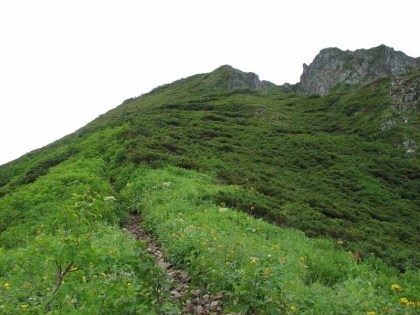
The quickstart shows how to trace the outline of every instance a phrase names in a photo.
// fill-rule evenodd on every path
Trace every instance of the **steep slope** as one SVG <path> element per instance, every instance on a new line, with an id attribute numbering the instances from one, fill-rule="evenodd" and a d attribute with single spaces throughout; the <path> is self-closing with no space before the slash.
<path id="1" fill-rule="evenodd" d="M 354 51 L 343 51 L 337 48 L 329 48 L 321 50 L 309 66 L 304 64 L 299 88 L 304 93 L 325 95 L 327 93 L 338 84 L 348 84 L 352 85 L 362 83 L 366 84 L 382 77 L 406 74 L 411 71 L 420 69 L 420 65 L 419 60 L 408 56 L 401 52 L 387 46 L 383 45 L 369 49 L 361 49 Z"/>
<path id="2" fill-rule="evenodd" d="M 334 93 L 321 98 L 300 95 L 273 87 L 271 92 L 248 89 L 228 90 L 230 80 L 238 71 L 225 66 L 210 74 L 199 75 L 158 88 L 148 94 L 125 102 L 72 135 L 31 156 L 2 167 L 2 193 L 6 194 L 33 181 L 52 167 L 74 155 L 95 156 L 97 151 L 109 165 L 109 175 L 114 182 L 118 182 L 119 172 L 128 165 L 151 165 L 156 167 L 167 164 L 210 172 L 226 183 L 239 185 L 248 188 L 244 196 L 231 196 L 221 192 L 217 200 L 246 211 L 252 207 L 255 213 L 281 225 L 299 228 L 311 236 L 328 236 L 347 240 L 349 249 L 361 251 L 365 255 L 372 253 L 403 269 L 407 266 L 418 265 L 418 199 L 419 183 L 416 176 L 419 172 L 416 147 L 418 140 L 418 84 L 418 75 L 398 79 L 410 89 L 415 87 L 417 95 L 411 102 L 398 102 L 405 94 L 397 97 L 389 79 L 384 79 L 354 90 Z M 247 85 L 248 79 L 238 85 Z M 395 122 L 385 128 L 390 120 Z"/>
<path id="3" fill-rule="evenodd" d="M 0 167 L 0 276 L 5 294 L 0 299 L 6 315 L 27 307 L 40 313 L 48 309 L 70 311 L 85 307 L 77 301 L 87 302 L 89 312 L 160 313 L 164 305 L 159 305 L 159 275 L 151 265 L 149 256 L 115 228 L 132 211 L 141 211 L 147 228 L 165 248 L 171 262 L 185 268 L 196 277 L 193 283 L 196 287 L 226 292 L 226 305 L 234 310 L 251 313 L 264 307 L 263 312 L 305 313 L 364 312 L 372 310 L 362 303 L 367 293 L 376 312 L 392 304 L 392 312 L 414 313 L 419 292 L 415 285 L 420 264 L 419 216 L 420 168 L 417 146 L 419 140 L 420 72 L 381 78 L 366 85 L 335 90 L 324 96 L 306 95 L 260 80 L 255 74 L 242 72 L 229 66 L 222 66 L 211 73 L 196 75 L 158 88 L 147 94 L 130 99 L 74 133 L 46 147 Z M 243 246 L 228 262 L 221 259 L 224 248 Z M 218 230 L 228 241 L 222 243 L 212 230 Z M 401 271 L 414 270 L 399 278 L 394 266 Z M 321 239 L 312 240 L 290 228 L 300 229 L 308 236 Z M 277 227 L 255 220 L 252 216 L 274 223 Z M 119 247 L 120 243 L 128 244 L 123 253 Z M 99 292 L 96 297 L 88 292 L 94 288 Z M 249 214 L 234 214 L 235 209 Z M 29 274 L 34 276 L 30 282 L 25 276 Z M 388 266 L 371 255 L 382 258 Z"/>

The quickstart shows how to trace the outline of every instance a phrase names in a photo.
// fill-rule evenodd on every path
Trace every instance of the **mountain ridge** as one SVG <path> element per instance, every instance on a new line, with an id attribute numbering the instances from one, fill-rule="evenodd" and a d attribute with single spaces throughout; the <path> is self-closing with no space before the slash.
<path id="1" fill-rule="evenodd" d="M 303 64 L 303 72 L 300 79 L 299 86 L 299 90 L 304 93 L 325 95 L 338 84 L 366 84 L 382 77 L 407 74 L 408 72 L 420 69 L 420 58 L 416 58 L 410 57 L 400 51 L 396 51 L 392 48 L 385 45 L 382 45 L 368 49 L 359 49 L 354 51 L 346 50 L 344 51 L 338 48 L 328 48 L 322 49 L 314 59 L 310 65 Z"/>
<path id="2" fill-rule="evenodd" d="M 394 76 L 381 77 L 372 82 L 334 87 L 325 95 L 301 93 L 296 86 L 279 86 L 259 80 L 258 75 L 223 66 L 210 73 L 198 74 L 157 88 L 146 94 L 129 99 L 68 136 L 0 167 L 0 313 L 12 315 L 21 313 L 160 314 L 206 313 L 214 309 L 217 313 L 254 314 L 418 314 L 420 270 L 420 181 L 419 144 L 420 71 Z M 157 251 L 123 233 L 125 227 L 135 213 L 146 237 L 156 241 Z"/>

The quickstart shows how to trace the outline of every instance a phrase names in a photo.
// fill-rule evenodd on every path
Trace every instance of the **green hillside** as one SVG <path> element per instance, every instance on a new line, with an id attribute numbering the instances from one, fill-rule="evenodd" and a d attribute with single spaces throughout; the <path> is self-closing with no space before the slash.
<path id="1" fill-rule="evenodd" d="M 223 66 L 208 74 L 201 74 L 160 87 L 142 96 L 130 99 L 73 134 L 0 167 L 0 303 L 0 313 L 149 314 L 180 314 L 181 304 L 162 302 L 160 295 L 161 275 L 146 247 L 123 233 L 120 227 L 131 212 L 141 213 L 144 227 L 158 242 L 170 262 L 191 275 L 191 288 L 224 293 L 224 312 L 259 314 L 374 314 L 414 314 L 419 308 L 420 258 L 420 167 L 417 145 L 420 141 L 419 100 L 420 73 L 416 72 L 397 78 L 382 78 L 364 86 L 339 86 L 326 96 L 300 94 L 291 86 L 278 86 L 265 82 L 262 89 L 242 88 L 232 90 L 232 77 L 243 79 L 244 74 L 228 66 Z"/>

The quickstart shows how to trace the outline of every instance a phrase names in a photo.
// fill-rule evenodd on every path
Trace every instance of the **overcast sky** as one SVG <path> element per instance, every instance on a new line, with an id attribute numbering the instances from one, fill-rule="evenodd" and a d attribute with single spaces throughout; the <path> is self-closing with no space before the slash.
<path id="1" fill-rule="evenodd" d="M 228 64 L 244 71 L 255 72 L 263 79 L 279 84 L 298 82 L 302 70 L 302 64 L 311 62 L 320 49 L 332 46 L 350 50 L 375 47 L 383 43 L 414 57 L 420 56 L 419 25 L 420 0 L 381 1 L 367 0 L 340 1 L 336 0 L 292 0 L 286 1 L 182 0 L 154 1 L 58 0 L 0 0 L 0 165 L 29 151 L 43 146 L 76 130 L 106 111 L 117 106 L 125 99 L 145 93 L 157 86 L 198 73 L 210 72 L 221 65 Z"/>

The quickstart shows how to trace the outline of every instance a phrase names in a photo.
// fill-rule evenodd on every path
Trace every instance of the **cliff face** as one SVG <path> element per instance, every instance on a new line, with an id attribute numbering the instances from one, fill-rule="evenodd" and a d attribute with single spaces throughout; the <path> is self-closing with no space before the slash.
<path id="1" fill-rule="evenodd" d="M 401 52 L 387 46 L 382 45 L 377 47 L 369 49 L 361 49 L 354 51 L 343 51 L 337 48 L 329 48 L 321 50 L 309 66 L 304 64 L 299 86 L 300 92 L 311 94 L 318 94 L 323 95 L 327 93 L 338 84 L 363 84 L 368 83 L 385 76 L 404 74 L 412 70 L 420 69 L 420 59 L 410 57 Z"/>

